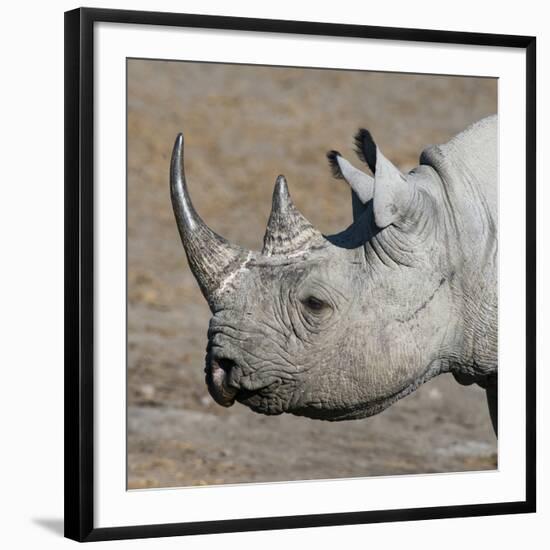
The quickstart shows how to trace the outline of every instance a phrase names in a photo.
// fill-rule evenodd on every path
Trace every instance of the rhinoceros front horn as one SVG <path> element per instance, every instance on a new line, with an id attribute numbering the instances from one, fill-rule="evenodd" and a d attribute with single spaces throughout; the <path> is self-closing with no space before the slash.
<path id="1" fill-rule="evenodd" d="M 190 267 L 197 281 L 204 296 L 212 309 L 215 302 L 217 291 L 224 280 L 231 276 L 245 260 L 249 251 L 230 243 L 210 229 L 199 216 L 194 208 L 189 195 L 184 172 L 184 139 L 181 132 L 176 139 L 172 155 L 170 172 L 171 196 L 173 208 L 181 239 L 184 246 Z"/>

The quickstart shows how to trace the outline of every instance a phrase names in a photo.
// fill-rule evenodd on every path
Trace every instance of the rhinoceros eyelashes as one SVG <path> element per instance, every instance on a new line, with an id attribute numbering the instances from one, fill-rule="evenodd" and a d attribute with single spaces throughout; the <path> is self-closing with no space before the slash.
<path id="1" fill-rule="evenodd" d="M 310 312 L 314 314 L 319 315 L 323 314 L 325 315 L 329 313 L 332 308 L 328 303 L 314 296 L 307 296 L 302 302 L 303 306 Z"/>

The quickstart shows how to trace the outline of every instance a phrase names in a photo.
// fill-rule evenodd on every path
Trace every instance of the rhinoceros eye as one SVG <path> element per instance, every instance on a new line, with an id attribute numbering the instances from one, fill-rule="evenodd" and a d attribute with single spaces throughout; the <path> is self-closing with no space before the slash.
<path id="1" fill-rule="evenodd" d="M 328 304 L 327 304 L 321 300 L 313 296 L 308 296 L 303 302 L 305 306 L 314 311 L 320 311 L 328 307 Z"/>

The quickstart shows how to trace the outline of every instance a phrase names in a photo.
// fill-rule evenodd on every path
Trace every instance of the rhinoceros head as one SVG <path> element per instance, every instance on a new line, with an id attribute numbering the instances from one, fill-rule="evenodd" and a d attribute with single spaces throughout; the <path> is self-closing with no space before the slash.
<path id="1" fill-rule="evenodd" d="M 366 130 L 358 135 L 361 155 L 375 174 L 373 178 L 355 169 L 336 152 L 330 154 L 334 169 L 351 183 L 364 205 L 351 226 L 340 234 L 324 237 L 293 205 L 284 176 L 279 176 L 274 188 L 272 208 L 261 252 L 247 250 L 226 241 L 207 226 L 192 206 L 183 170 L 183 135 L 177 136 L 171 164 L 171 194 L 176 219 L 189 264 L 212 313 L 209 329 L 205 373 L 210 394 L 220 404 L 227 407 L 238 401 L 263 414 L 289 413 L 330 420 L 359 418 L 379 412 L 441 370 L 441 352 L 450 323 L 451 301 L 443 232 L 438 217 L 437 200 L 430 189 L 436 174 L 425 165 L 404 176 L 380 152 Z"/>

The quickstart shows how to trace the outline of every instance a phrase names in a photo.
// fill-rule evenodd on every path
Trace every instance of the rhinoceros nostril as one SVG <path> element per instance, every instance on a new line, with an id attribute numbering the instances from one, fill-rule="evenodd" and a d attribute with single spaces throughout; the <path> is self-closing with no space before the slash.
<path id="1" fill-rule="evenodd" d="M 232 368 L 234 368 L 236 364 L 233 360 L 225 358 L 219 358 L 215 359 L 215 361 L 218 365 L 228 376 Z"/>

